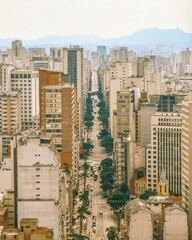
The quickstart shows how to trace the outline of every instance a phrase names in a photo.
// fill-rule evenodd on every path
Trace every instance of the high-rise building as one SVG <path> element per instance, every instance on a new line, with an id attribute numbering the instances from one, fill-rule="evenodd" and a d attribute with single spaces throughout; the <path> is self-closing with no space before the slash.
<path id="1" fill-rule="evenodd" d="M 78 128 L 77 123 L 77 96 L 76 89 L 73 84 L 69 83 L 61 83 L 61 73 L 56 71 L 48 70 L 40 70 L 40 121 L 40 126 L 42 130 L 44 135 L 50 136 L 57 150 L 61 156 L 61 169 L 65 168 L 65 164 L 69 164 L 69 168 L 73 170 L 74 184 L 77 179 L 78 159 L 79 154 L 78 152 L 79 146 L 78 148 L 79 141 L 77 132 Z"/>
<path id="2" fill-rule="evenodd" d="M 118 91 L 117 92 L 117 107 L 115 124 L 113 137 L 114 135 L 114 157 L 116 165 L 116 172 L 117 182 L 120 183 L 124 182 L 128 182 L 129 177 L 128 176 L 129 171 L 128 166 L 128 138 L 132 137 L 133 135 L 132 140 L 135 136 L 134 111 L 134 94 L 133 89 L 129 88 L 131 89 L 125 89 Z"/>
<path id="3" fill-rule="evenodd" d="M 81 142 L 82 135 L 83 121 L 85 109 L 85 102 L 87 94 L 85 85 L 86 86 L 89 84 L 85 82 L 84 67 L 83 49 L 81 48 L 63 48 L 62 51 L 62 56 L 61 56 L 63 63 L 63 71 L 64 75 L 68 75 L 68 77 L 69 83 L 73 83 L 75 88 L 77 89 L 77 97 L 78 125 L 78 133 L 79 139 Z"/>
<path id="4" fill-rule="evenodd" d="M 61 239 L 62 228 L 61 221 L 62 211 L 61 213 L 60 202 L 61 201 L 60 194 L 60 156 L 56 150 L 55 150 L 54 146 L 50 144 L 50 140 L 44 138 L 40 140 L 38 136 L 26 139 L 20 139 L 17 144 L 17 147 L 15 151 L 17 155 L 15 161 L 17 161 L 17 178 L 16 182 L 18 190 L 16 193 L 18 201 L 18 226 L 21 218 L 37 218 L 40 226 L 44 226 L 49 228 L 53 228 L 54 236 L 53 240 L 57 240 Z"/>
<path id="5" fill-rule="evenodd" d="M 2 91 L 11 91 L 11 72 L 14 68 L 15 67 L 11 64 L 6 64 L 2 63 L 1 65 L 0 63 L 0 87 Z"/>
<path id="6" fill-rule="evenodd" d="M 18 57 L 20 57 L 20 52 L 22 48 L 22 41 L 20 40 L 16 40 L 12 42 L 12 44 L 13 56 Z"/>
<path id="7" fill-rule="evenodd" d="M 76 90 L 72 84 L 66 83 L 64 85 L 52 86 L 43 86 L 43 99 L 42 124 L 41 126 L 44 134 L 51 137 L 56 147 L 57 151 L 61 153 L 61 168 L 64 168 L 64 164 L 68 164 L 70 168 L 73 168 L 73 173 L 77 179 L 78 149 L 77 129 L 76 102 Z"/>
<path id="8" fill-rule="evenodd" d="M 182 103 L 182 199 L 183 205 L 188 212 L 189 214 L 189 223 L 190 229 L 192 226 L 192 100 L 190 99 L 188 100 L 184 100 Z"/>
<path id="9" fill-rule="evenodd" d="M 10 143 L 12 138 L 14 134 L 20 133 L 21 129 L 21 93 L 19 92 L 1 92 L 0 95 L 0 115 L 1 119 L 0 124 L 0 160 L 1 162 L 4 157 L 6 157 L 10 156 Z"/>
<path id="10" fill-rule="evenodd" d="M 97 46 L 97 52 L 98 52 L 100 56 L 105 56 L 106 54 L 106 46 Z"/>
<path id="11" fill-rule="evenodd" d="M 168 179 L 170 193 L 175 194 L 181 194 L 181 138 L 182 122 L 182 118 L 180 113 L 168 113 L 158 112 L 151 116 L 151 147 L 147 149 L 146 161 L 147 173 L 147 181 L 148 189 L 153 189 L 151 190 L 157 191 L 157 183 L 159 182 L 161 173 L 164 168 L 165 172 L 167 181 Z"/>
<path id="12" fill-rule="evenodd" d="M 26 70 L 13 70 L 11 74 L 11 90 L 14 91 L 20 91 L 21 93 L 21 111 L 22 129 L 25 130 L 33 126 L 33 118 L 34 117 L 39 114 L 39 77 L 38 72 L 34 71 Z"/>

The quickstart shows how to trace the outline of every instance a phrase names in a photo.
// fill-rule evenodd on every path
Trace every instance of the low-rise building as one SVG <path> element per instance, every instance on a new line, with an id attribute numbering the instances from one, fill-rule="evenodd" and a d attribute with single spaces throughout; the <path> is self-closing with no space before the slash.
<path id="1" fill-rule="evenodd" d="M 183 240 L 188 240 L 188 217 L 187 213 L 183 207 L 179 204 L 164 196 L 154 196 L 149 198 L 149 200 L 145 201 L 140 199 L 136 199 L 131 201 L 126 205 L 125 210 L 125 239 L 134 240 L 141 240 L 145 239 L 148 240 L 152 239 L 165 240 L 176 240 L 174 239 Z"/>

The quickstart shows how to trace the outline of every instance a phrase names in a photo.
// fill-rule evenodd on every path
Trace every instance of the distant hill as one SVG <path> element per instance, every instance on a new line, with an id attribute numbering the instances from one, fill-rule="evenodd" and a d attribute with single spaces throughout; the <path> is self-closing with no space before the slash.
<path id="1" fill-rule="evenodd" d="M 135 44 L 133 45 L 140 44 L 184 44 L 191 43 L 192 45 L 192 35 L 191 33 L 187 33 L 180 29 L 164 29 L 154 28 L 150 28 L 148 29 L 142 29 L 137 31 L 131 35 L 129 36 L 125 36 L 118 38 L 105 40 L 105 41 L 107 45 L 116 44 L 120 45 L 129 44 Z"/>
<path id="2" fill-rule="evenodd" d="M 187 33 L 180 29 L 167 29 L 151 28 L 143 29 L 139 30 L 132 34 L 128 36 L 124 36 L 117 38 L 104 39 L 100 37 L 93 34 L 85 35 L 72 35 L 66 36 L 56 35 L 44 37 L 43 38 L 27 40 L 22 39 L 24 47 L 46 47 L 44 48 L 63 46 L 73 45 L 88 46 L 94 46 L 103 44 L 109 46 L 120 46 L 137 45 L 144 44 L 142 45 L 153 44 L 167 45 L 171 44 L 192 45 L 192 33 Z M 6 39 L 0 39 L 0 48 L 11 47 L 11 42 L 18 38 L 10 38 Z"/>

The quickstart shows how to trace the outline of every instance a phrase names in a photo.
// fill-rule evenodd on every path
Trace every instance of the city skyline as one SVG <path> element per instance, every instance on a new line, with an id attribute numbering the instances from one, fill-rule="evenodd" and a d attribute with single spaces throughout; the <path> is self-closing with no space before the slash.
<path id="1" fill-rule="evenodd" d="M 192 32 L 190 11 L 192 4 L 189 0 L 182 1 L 178 0 L 175 1 L 171 0 L 166 1 L 166 5 L 159 0 L 154 1 L 148 0 L 144 2 L 140 0 L 136 2 L 132 0 L 128 2 L 124 0 L 118 1 L 112 1 L 106 0 L 103 2 L 100 0 L 91 2 L 87 0 L 79 1 L 74 0 L 70 1 L 66 1 L 57 0 L 53 2 L 48 2 L 44 0 L 40 2 L 28 0 L 29 1 L 17 0 L 19 1 L 7 0 L 2 6 L 2 15 L 0 23 L 2 38 L 10 38 L 15 37 L 25 39 L 44 37 L 50 35 L 59 35 L 88 34 L 95 34 L 104 38 L 117 37 L 125 35 L 129 35 L 138 30 L 144 28 L 149 28 L 156 27 L 165 29 L 166 28 L 180 28 L 187 32 Z M 13 28 L 13 22 L 15 27 Z"/>

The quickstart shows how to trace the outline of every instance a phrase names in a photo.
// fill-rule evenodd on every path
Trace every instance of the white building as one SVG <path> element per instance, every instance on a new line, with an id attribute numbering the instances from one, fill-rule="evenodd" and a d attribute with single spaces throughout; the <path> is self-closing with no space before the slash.
<path id="1" fill-rule="evenodd" d="M 60 196 L 59 192 L 60 186 L 60 157 L 58 153 L 49 142 L 49 139 L 41 139 L 37 138 L 25 139 L 26 140 L 21 139 L 18 143 L 17 156 L 18 188 L 18 225 L 22 218 L 37 218 L 41 226 L 45 226 L 49 228 L 53 228 L 54 232 L 54 240 L 61 239 L 61 233 L 62 231 L 60 223 L 61 212 L 60 211 Z"/>
<path id="2" fill-rule="evenodd" d="M 11 91 L 11 72 L 14 68 L 15 67 L 11 64 L 6 64 L 2 63 L 1 65 L 0 63 L 0 83 L 1 87 L 0 85 L 2 91 Z"/>
<path id="3" fill-rule="evenodd" d="M 166 240 L 173 240 L 177 239 L 182 240 L 188 240 L 188 227 L 187 214 L 185 210 L 179 204 L 175 203 L 167 207 L 163 208 L 164 221 L 163 232 L 163 239 Z"/>
<path id="4" fill-rule="evenodd" d="M 129 240 L 152 240 L 153 238 L 153 229 L 152 212 L 146 202 L 139 199 L 135 199 L 135 200 L 130 201 L 125 208 L 125 222 L 126 234 Z"/>
<path id="5" fill-rule="evenodd" d="M 180 113 L 166 112 L 168 113 L 162 112 L 156 112 L 151 118 L 151 148 L 147 149 L 146 159 L 147 171 L 147 187 L 152 190 L 157 191 L 157 184 L 160 178 L 161 172 L 164 167 L 166 175 L 169 185 L 169 191 L 174 194 L 181 194 L 181 138 L 182 122 L 182 118 Z"/>
<path id="6" fill-rule="evenodd" d="M 38 72 L 34 71 L 26 70 L 13 70 L 11 74 L 11 90 L 14 91 L 21 91 L 21 113 L 22 125 L 22 129 L 25 130 L 33 125 L 33 117 L 39 114 L 39 79 Z"/>

